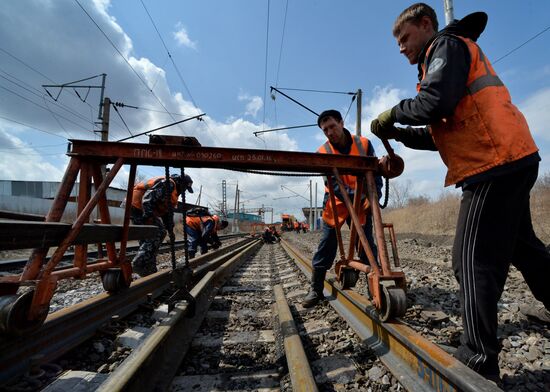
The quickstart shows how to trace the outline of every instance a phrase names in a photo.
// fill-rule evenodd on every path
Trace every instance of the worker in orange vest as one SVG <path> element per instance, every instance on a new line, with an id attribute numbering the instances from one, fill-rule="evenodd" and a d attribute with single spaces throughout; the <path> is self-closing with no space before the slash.
<path id="1" fill-rule="evenodd" d="M 188 252 L 189 258 L 194 258 L 199 247 L 202 255 L 208 253 L 208 244 L 211 244 L 214 249 L 217 249 L 222 244 L 217 234 L 217 230 L 222 230 L 228 226 L 228 222 L 226 220 L 222 220 L 216 215 L 212 215 L 209 213 L 207 208 L 199 207 L 186 212 L 186 229 L 188 241 Z"/>
<path id="2" fill-rule="evenodd" d="M 175 174 L 170 177 L 168 194 L 164 176 L 155 177 L 144 182 L 140 182 L 134 186 L 131 211 L 131 219 L 134 224 L 141 225 L 145 224 L 150 225 L 155 225 L 158 229 L 155 237 L 148 239 L 139 241 L 140 246 L 138 252 L 132 261 L 133 271 L 141 276 L 145 276 L 157 272 L 156 259 L 157 252 L 166 234 L 166 229 L 172 236 L 174 227 L 173 214 L 169 214 L 169 202 L 174 210 L 177 207 L 178 199 L 181 194 L 187 190 L 189 193 L 193 193 L 192 186 L 193 182 L 190 176 L 186 175 L 182 179 L 180 175 Z"/>
<path id="3" fill-rule="evenodd" d="M 512 104 L 509 92 L 476 42 L 486 26 L 488 16 L 480 11 L 453 22 L 439 32 L 436 13 L 430 6 L 418 2 L 404 10 L 394 23 L 393 32 L 402 54 L 406 56 L 410 64 L 418 64 L 419 78 L 416 97 L 402 100 L 399 104 L 381 114 L 371 124 L 372 133 L 383 139 L 395 139 L 411 148 L 438 151 L 447 168 L 445 185 L 455 185 L 463 189 L 453 249 L 452 266 L 459 285 L 463 332 L 455 357 L 490 380 L 500 383 L 498 359 L 501 346 L 497 337 L 497 304 L 504 289 L 510 264 L 514 264 L 523 275 L 534 296 L 541 302 L 519 308 L 525 314 L 545 323 L 550 323 L 550 292 L 547 281 L 550 274 L 550 254 L 534 232 L 530 212 L 530 191 L 536 181 L 540 157 L 526 120 L 516 106 Z M 411 126 L 427 125 L 423 127 L 396 128 L 394 122 Z"/>
<path id="4" fill-rule="evenodd" d="M 337 223 L 334 219 L 332 204 L 329 200 L 328 188 L 325 189 L 324 199 L 322 236 L 316 252 L 312 260 L 313 271 L 312 269 L 311 288 L 302 302 L 302 306 L 306 308 L 314 306 L 324 298 L 323 290 L 326 271 L 332 267 L 338 249 L 335 225 L 342 226 L 345 221 L 349 222 L 349 213 L 343 202 L 342 192 L 346 192 L 353 201 L 356 181 L 355 176 L 347 175 L 341 175 L 345 188 L 341 190 L 332 176 L 326 180 L 332 182 L 336 198 L 336 210 L 338 218 Z M 346 129 L 340 112 L 336 110 L 326 110 L 319 115 L 317 123 L 324 133 L 328 141 L 318 149 L 318 153 L 363 156 L 375 156 L 374 148 L 367 138 L 353 135 Z M 362 196 L 363 207 L 359 213 L 359 217 L 364 231 L 373 253 L 377 259 L 377 249 L 372 234 L 372 220 L 370 214 L 365 213 L 369 207 L 365 189 Z M 378 194 L 381 195 L 382 180 L 380 176 L 375 177 Z M 360 247 L 359 257 L 364 263 L 368 262 L 364 253 Z"/>

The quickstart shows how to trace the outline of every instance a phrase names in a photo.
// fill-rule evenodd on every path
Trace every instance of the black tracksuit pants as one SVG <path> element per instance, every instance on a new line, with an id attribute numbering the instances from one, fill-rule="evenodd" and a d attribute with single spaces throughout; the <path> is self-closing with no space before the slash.
<path id="1" fill-rule="evenodd" d="M 510 264 L 514 265 L 522 274 L 534 296 L 550 310 L 550 286 L 547 281 L 550 276 L 550 255 L 533 231 L 530 210 L 530 191 L 536 181 L 538 170 L 538 164 L 489 180 L 464 187 L 460 208 L 453 251 L 453 270 L 460 287 L 460 300 L 462 320 L 464 330 L 461 339 L 461 344 L 455 356 L 469 367 L 484 375 L 499 374 L 498 355 L 501 347 L 497 339 L 497 304 L 503 291 Z"/>

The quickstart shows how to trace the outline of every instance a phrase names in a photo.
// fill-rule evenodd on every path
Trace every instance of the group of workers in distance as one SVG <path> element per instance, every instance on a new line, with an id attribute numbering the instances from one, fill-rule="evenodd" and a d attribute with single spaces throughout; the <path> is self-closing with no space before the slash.
<path id="1" fill-rule="evenodd" d="M 454 356 L 470 368 L 496 383 L 500 382 L 498 359 L 501 346 L 497 338 L 497 304 L 502 294 L 511 263 L 520 271 L 536 299 L 540 301 L 520 308 L 530 318 L 550 324 L 550 291 L 547 280 L 550 275 L 550 255 L 533 230 L 530 211 L 530 192 L 537 178 L 540 156 L 524 116 L 512 102 L 509 92 L 476 42 L 486 26 L 487 14 L 480 12 L 470 14 L 440 30 L 435 10 L 423 3 L 416 3 L 405 9 L 396 19 L 392 30 L 400 51 L 418 71 L 417 95 L 401 102 L 380 114 L 371 122 L 371 133 L 382 139 L 393 139 L 412 149 L 437 151 L 447 168 L 445 186 L 454 185 L 462 190 L 462 195 L 453 249 L 452 266 L 458 284 L 463 333 Z M 325 191 L 321 240 L 312 261 L 313 270 L 310 289 L 302 303 L 305 308 L 314 306 L 322 300 L 325 275 L 334 262 L 337 250 L 336 227 L 349 222 L 349 214 L 343 202 L 342 192 L 346 192 L 353 201 L 356 179 L 352 176 L 342 176 L 344 190 L 330 177 L 335 190 L 337 222 Z M 367 138 L 353 135 L 345 128 L 341 114 L 335 110 L 327 110 L 319 115 L 317 123 L 329 140 L 318 149 L 318 153 L 364 156 L 375 156 L 374 148 Z M 154 206 L 146 201 L 160 196 L 166 186 L 153 184 L 150 189 L 152 195 L 135 208 L 140 210 L 140 216 L 132 215 L 134 223 L 151 222 L 159 227 L 159 236 L 145 244 L 134 261 L 134 267 L 150 268 L 154 266 L 154 253 L 164 236 L 161 215 L 156 215 Z M 369 203 L 365 192 L 361 197 L 360 220 L 376 261 L 377 249 L 373 237 Z M 191 191 L 190 178 L 173 180 L 173 192 Z M 377 191 L 381 194 L 382 178 L 376 177 Z M 364 262 L 368 262 L 362 248 L 358 256 Z M 169 231 L 174 224 L 165 222 Z M 146 264 L 145 260 L 152 259 L 153 263 Z M 199 226 L 188 226 L 198 231 Z M 396 123 L 406 126 L 397 128 Z"/>
<path id="2" fill-rule="evenodd" d="M 168 232 L 171 241 L 175 241 L 174 226 L 174 212 L 178 205 L 178 198 L 186 191 L 193 194 L 192 183 L 191 176 L 172 174 L 167 185 L 165 176 L 153 177 L 147 181 L 138 183 L 134 186 L 131 211 L 131 219 L 133 224 L 140 225 L 152 225 L 157 226 L 156 235 L 150 239 L 140 240 L 138 252 L 132 262 L 133 271 L 142 277 L 157 272 L 157 262 L 156 257 L 159 248 Z M 213 249 L 217 249 L 222 245 L 217 232 L 227 227 L 228 221 L 220 219 L 218 215 L 211 215 L 206 208 L 194 208 L 186 212 L 186 226 L 188 254 L 190 258 L 194 258 L 198 248 L 202 254 L 207 253 L 209 244 Z"/>
<path id="3" fill-rule="evenodd" d="M 266 227 L 265 227 L 263 232 L 262 234 L 262 238 L 263 242 L 268 244 L 280 242 L 280 235 L 277 231 L 275 226 L 274 225 L 270 225 Z"/>

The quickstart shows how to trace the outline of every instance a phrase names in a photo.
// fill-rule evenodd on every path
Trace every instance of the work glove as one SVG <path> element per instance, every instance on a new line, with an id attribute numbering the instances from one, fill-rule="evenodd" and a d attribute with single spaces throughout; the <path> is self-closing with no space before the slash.
<path id="1" fill-rule="evenodd" d="M 172 231 L 170 231 L 168 232 L 170 241 L 172 244 L 175 240 L 175 233 Z"/>
<path id="2" fill-rule="evenodd" d="M 378 119 L 376 119 L 371 122 L 371 132 L 379 138 L 382 139 L 396 139 L 399 135 L 399 128 L 392 125 L 383 127 Z"/>
<path id="3" fill-rule="evenodd" d="M 390 128 L 395 123 L 395 119 L 392 114 L 392 109 L 388 109 L 378 115 L 377 119 L 379 122 L 381 127 L 384 128 Z"/>

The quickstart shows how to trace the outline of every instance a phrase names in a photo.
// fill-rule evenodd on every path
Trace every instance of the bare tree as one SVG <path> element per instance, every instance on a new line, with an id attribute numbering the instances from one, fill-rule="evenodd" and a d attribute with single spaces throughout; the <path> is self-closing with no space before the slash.
<path id="1" fill-rule="evenodd" d="M 390 192 L 389 199 L 390 207 L 396 209 L 404 208 L 407 204 L 410 197 L 410 193 L 412 185 L 412 180 L 402 181 L 394 180 L 390 182 Z"/>

